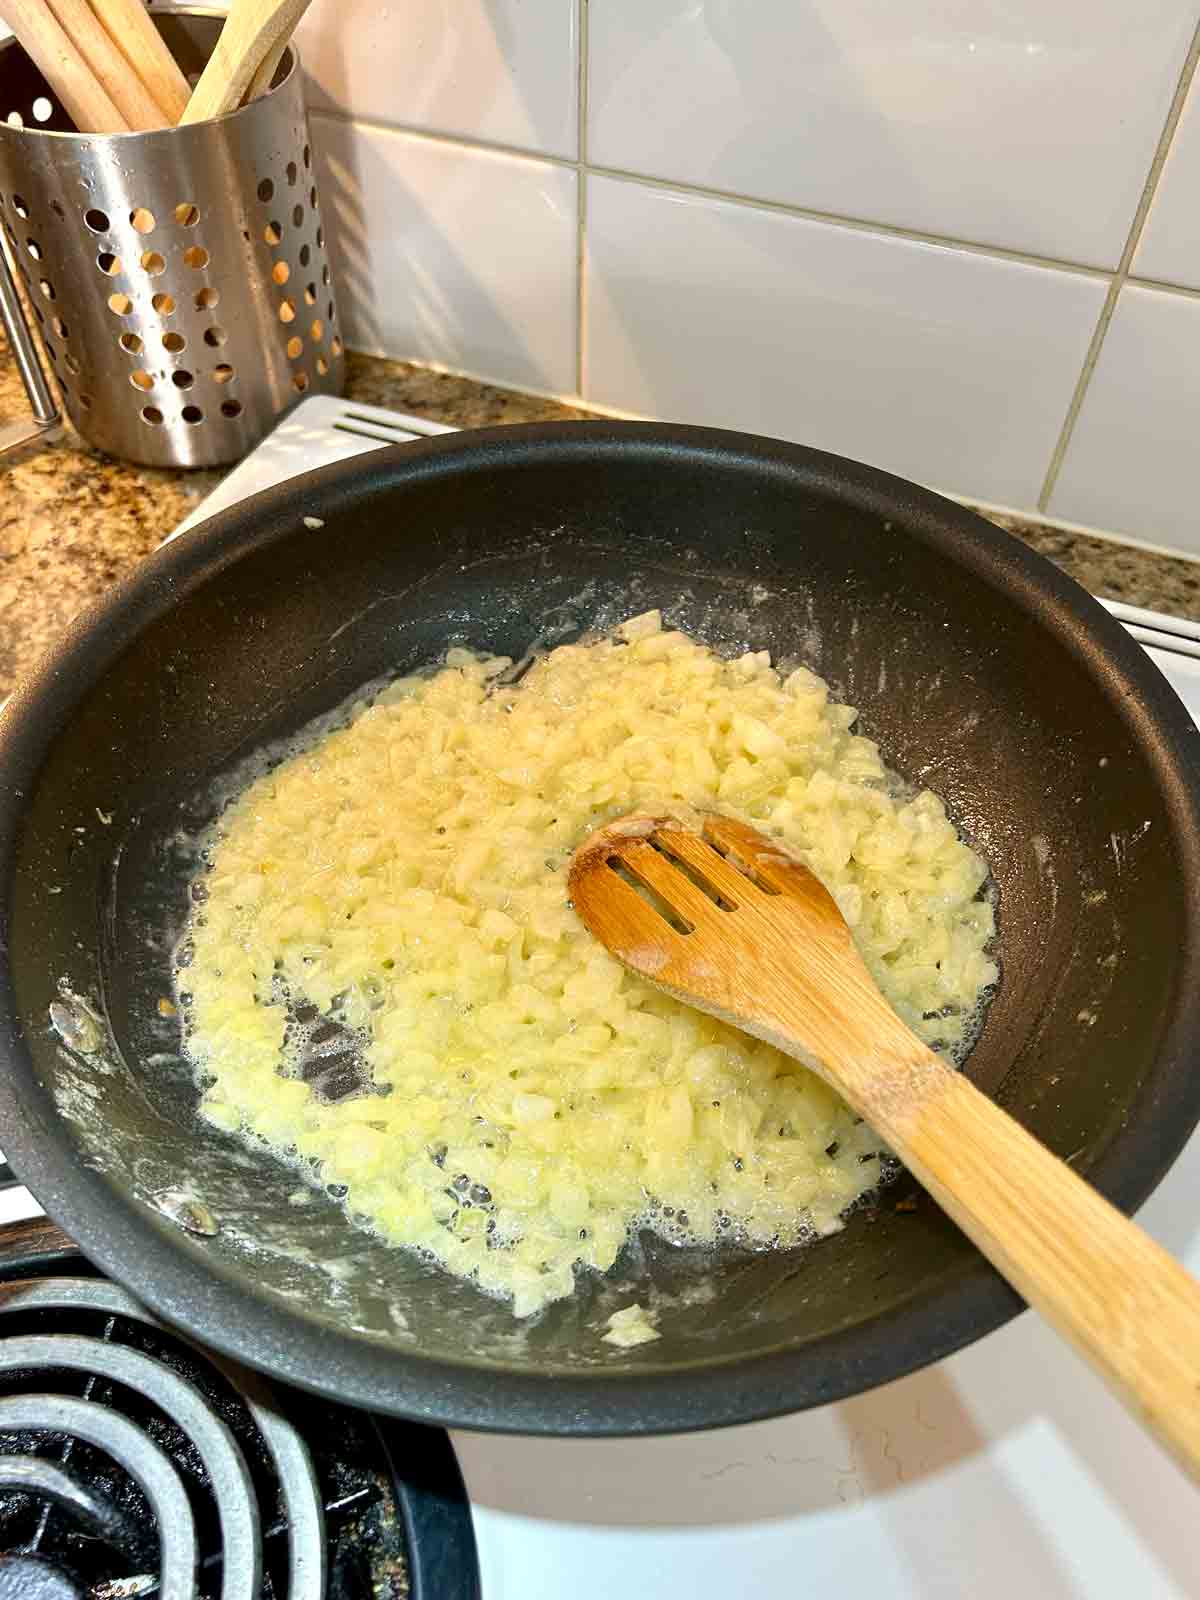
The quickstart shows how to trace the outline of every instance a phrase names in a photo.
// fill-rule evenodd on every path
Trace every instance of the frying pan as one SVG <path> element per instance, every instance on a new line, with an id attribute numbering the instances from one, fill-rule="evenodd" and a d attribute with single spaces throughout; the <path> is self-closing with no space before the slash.
<path id="1" fill-rule="evenodd" d="M 90 1256 L 162 1316 L 208 1344 L 286 1380 L 346 1401 L 447 1425 L 582 1435 L 669 1431 L 738 1422 L 834 1400 L 937 1359 L 1008 1319 L 1021 1304 L 943 1215 L 902 1180 L 853 1214 L 842 1233 L 796 1253 L 684 1252 L 647 1237 L 532 1324 L 516 1324 L 508 1307 L 354 1227 L 335 1197 L 305 1189 L 291 1166 L 198 1120 L 196 1086 L 180 1058 L 177 1018 L 159 1016 L 194 862 L 184 844 L 215 817 L 224 785 L 251 753 L 298 730 L 370 679 L 435 661 L 453 640 L 512 655 L 653 606 L 718 649 L 764 648 L 824 674 L 904 777 L 935 788 L 995 875 L 1002 979 L 966 1070 L 1122 1208 L 1138 1206 L 1182 1147 L 1200 1114 L 1198 924 L 1200 814 L 1196 729 L 1151 662 L 1082 590 L 1025 547 L 957 506 L 878 471 L 791 445 L 704 430 L 623 423 L 484 430 L 384 451 L 325 469 L 243 503 L 159 552 L 72 629 L 0 720 L 0 1129 L 14 1168 Z M 660 1340 L 623 1352 L 601 1341 L 608 1314 L 635 1299 L 659 1310 Z M 97 1018 L 97 1049 L 72 1049 L 48 1023 L 50 1006 L 82 1002 Z"/>

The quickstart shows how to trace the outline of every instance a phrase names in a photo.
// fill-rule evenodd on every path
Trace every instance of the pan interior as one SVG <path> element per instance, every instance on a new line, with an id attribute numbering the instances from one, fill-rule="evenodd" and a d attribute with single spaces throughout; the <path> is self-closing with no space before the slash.
<path id="1" fill-rule="evenodd" d="M 228 513 L 187 552 L 165 552 L 138 607 L 123 613 L 121 648 L 99 645 L 25 800 L 11 904 L 11 970 L 31 1064 L 29 1114 L 62 1121 L 73 1153 L 153 1229 L 281 1319 L 316 1320 L 335 1336 L 454 1366 L 543 1375 L 683 1372 L 783 1350 L 801 1355 L 854 1327 L 901 1326 L 907 1309 L 984 1270 L 959 1233 L 903 1179 L 832 1238 L 795 1253 L 681 1252 L 648 1237 L 530 1325 L 515 1322 L 506 1306 L 354 1228 L 332 1198 L 296 1206 L 297 1173 L 200 1121 L 174 1018 L 160 1015 L 193 864 L 189 841 L 214 815 L 223 780 L 263 745 L 292 734 L 368 680 L 435 662 L 452 642 L 516 656 L 651 608 L 722 652 L 752 647 L 814 668 L 853 706 L 893 769 L 939 793 L 997 881 L 1002 979 L 967 1071 L 1083 1172 L 1104 1156 L 1144 1096 L 1179 976 L 1186 930 L 1167 802 L 1132 708 L 1069 615 L 1049 625 L 1026 561 L 973 536 L 967 514 L 869 473 L 858 483 L 750 448 L 590 442 L 566 449 L 531 444 L 391 453 Z M 86 1056 L 65 1048 L 45 1019 L 64 995 L 82 997 L 102 1022 L 101 1050 Z M 660 1340 L 626 1352 L 601 1342 L 607 1316 L 634 1299 L 659 1311 Z"/>

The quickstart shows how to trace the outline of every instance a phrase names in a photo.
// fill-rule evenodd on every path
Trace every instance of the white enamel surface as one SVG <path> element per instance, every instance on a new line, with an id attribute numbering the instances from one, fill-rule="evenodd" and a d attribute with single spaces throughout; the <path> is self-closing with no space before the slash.
<path id="1" fill-rule="evenodd" d="M 398 357 L 431 360 L 500 382 L 553 392 L 574 389 L 576 309 L 574 270 L 576 250 L 576 176 L 572 170 L 522 157 L 440 143 L 403 133 L 361 127 L 317 116 L 312 124 L 345 338 L 354 347 Z"/>
<path id="2" fill-rule="evenodd" d="M 575 0 L 314 0 L 296 35 L 310 83 L 310 106 L 334 109 L 363 120 L 423 128 L 564 156 L 574 156 L 577 142 L 577 13 Z"/>
<path id="3" fill-rule="evenodd" d="M 1200 109 L 1200 94 L 1194 81 L 1175 133 L 1132 268 L 1137 276 L 1200 289 Z"/>
<path id="4" fill-rule="evenodd" d="M 808 0 L 710 0 L 604 0 L 590 9 L 589 158 L 598 164 L 1095 265 L 1113 266 L 1119 258 L 1197 19 L 1191 0 L 1145 0 L 1133 12 L 1115 0 Z"/>
<path id="5" fill-rule="evenodd" d="M 588 197 L 585 399 L 640 414 L 727 426 L 789 438 L 862 459 L 938 487 L 1010 505 L 1030 505 L 1037 497 L 1105 293 L 1099 280 L 613 179 L 591 178 Z"/>
<path id="6" fill-rule="evenodd" d="M 1200 300 L 1135 286 L 1123 289 L 1075 428 L 1049 508 L 1053 515 L 1171 544 L 1194 555 L 1200 555 L 1200 499 L 1197 495 L 1197 418 L 1200 414 Z"/>
<path id="7" fill-rule="evenodd" d="M 884 1388 L 805 1414 L 732 1430 L 649 1441 L 548 1441 L 454 1434 L 473 1507 L 486 1600 L 651 1600 L 847 1596 L 854 1600 L 984 1600 L 1193 1600 L 1200 1591 L 1200 1546 L 1196 1539 L 1196 1491 L 1047 1327 L 1029 1313 L 949 1360 Z M 1141 1222 L 1195 1272 L 1200 1272 L 1200 1140 L 1197 1136 L 1144 1209 Z M 1200 713 L 1200 670 L 1189 680 L 1192 709 Z"/>

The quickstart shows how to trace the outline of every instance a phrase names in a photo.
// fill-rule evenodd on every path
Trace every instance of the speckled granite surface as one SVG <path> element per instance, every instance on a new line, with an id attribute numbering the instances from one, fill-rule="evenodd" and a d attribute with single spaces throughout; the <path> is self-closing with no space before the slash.
<path id="1" fill-rule="evenodd" d="M 219 472 L 163 472 L 116 462 L 88 448 L 68 429 L 60 439 L 0 460 L 0 697 L 6 695 L 20 676 L 77 612 L 155 547 L 219 479 Z M 1200 618 L 1200 563 L 1152 554 L 1089 536 L 1067 533 L 1021 519 L 996 518 L 1096 593 L 1180 615 Z M 581 418 L 587 413 L 552 402 L 394 362 L 352 355 L 348 366 L 349 397 L 460 426 Z M 6 351 L 0 346 L 0 420 L 26 413 L 25 397 Z"/>

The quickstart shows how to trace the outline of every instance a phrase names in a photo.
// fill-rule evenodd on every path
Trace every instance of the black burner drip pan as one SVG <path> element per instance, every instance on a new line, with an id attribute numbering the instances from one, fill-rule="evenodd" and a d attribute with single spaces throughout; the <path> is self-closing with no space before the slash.
<path id="1" fill-rule="evenodd" d="M 118 1287 L 97 1274 L 60 1230 L 40 1221 L 0 1232 L 0 1600 L 194 1600 L 478 1600 L 481 1582 L 468 1503 L 450 1440 L 444 1431 L 374 1416 L 276 1385 L 168 1330 Z"/>

